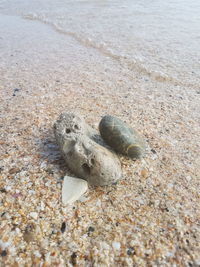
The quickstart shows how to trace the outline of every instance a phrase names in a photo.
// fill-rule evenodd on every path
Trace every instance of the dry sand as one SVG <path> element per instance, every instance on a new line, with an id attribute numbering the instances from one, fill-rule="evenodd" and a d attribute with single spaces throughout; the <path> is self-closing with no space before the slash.
<path id="1" fill-rule="evenodd" d="M 32 21 L 26 21 L 16 17 L 0 16 L 0 141 L 0 196 L 1 200 L 0 245 L 0 266 L 7 266 L 113 266 L 200 266 L 199 190 L 200 144 L 200 91 L 198 87 L 157 80 L 137 72 L 125 70 L 117 61 L 99 53 L 94 49 L 83 47 L 74 39 L 55 32 L 45 25 Z M 134 127 L 146 137 L 149 145 L 148 153 L 144 159 L 135 161 L 122 157 L 123 178 L 117 185 L 106 187 L 91 187 L 84 198 L 70 206 L 63 207 L 61 201 L 61 192 L 62 180 L 65 174 L 70 174 L 58 150 L 53 134 L 52 127 L 53 123 L 62 111 L 72 111 L 82 114 L 88 123 L 97 128 L 102 115 L 111 114 L 119 117 Z"/>

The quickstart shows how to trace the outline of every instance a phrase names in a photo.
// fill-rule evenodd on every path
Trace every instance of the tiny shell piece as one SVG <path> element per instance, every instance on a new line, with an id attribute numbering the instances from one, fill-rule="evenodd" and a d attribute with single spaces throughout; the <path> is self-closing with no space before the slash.
<path id="1" fill-rule="evenodd" d="M 62 201 L 64 205 L 73 203 L 74 202 L 80 198 L 87 190 L 88 188 L 88 182 L 82 179 L 68 176 L 65 176 L 64 179 L 62 189 Z"/>
<path id="2" fill-rule="evenodd" d="M 112 246 L 114 248 L 112 249 L 119 250 L 121 246 L 119 242 L 112 242 Z"/>

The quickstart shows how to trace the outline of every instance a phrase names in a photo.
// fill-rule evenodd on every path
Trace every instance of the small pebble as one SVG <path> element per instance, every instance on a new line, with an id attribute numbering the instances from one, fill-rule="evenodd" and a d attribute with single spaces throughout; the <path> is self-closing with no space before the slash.
<path id="1" fill-rule="evenodd" d="M 24 240 L 28 243 L 32 242 L 33 240 L 34 242 L 34 237 L 33 233 L 27 232 L 25 232 L 23 236 Z"/>
<path id="2" fill-rule="evenodd" d="M 14 90 L 13 88 L 14 92 L 17 92 L 21 90 L 19 88 L 15 88 Z"/>
<path id="3" fill-rule="evenodd" d="M 18 88 L 14 88 L 13 91 L 13 96 L 17 96 L 16 95 L 15 93 L 20 91 L 20 89 Z"/>
<path id="4" fill-rule="evenodd" d="M 3 193 L 7 193 L 7 192 L 3 187 L 1 190 L 0 188 L 0 192 Z"/>
<path id="5" fill-rule="evenodd" d="M 101 241 L 101 247 L 106 250 L 109 250 L 110 247 L 107 243 L 103 241 L 102 243 Z"/>
<path id="6" fill-rule="evenodd" d="M 91 226 L 88 228 L 88 232 L 94 232 L 95 230 L 95 228 Z"/>
<path id="7" fill-rule="evenodd" d="M 34 242 L 35 236 L 35 228 L 34 224 L 29 224 L 28 226 L 27 224 L 25 231 L 23 235 L 24 240 L 28 243 L 32 242 L 33 240 Z"/>
<path id="8" fill-rule="evenodd" d="M 134 254 L 134 249 L 132 248 L 128 248 L 127 251 L 127 255 L 129 255 L 129 256 Z"/>
<path id="9" fill-rule="evenodd" d="M 76 265 L 76 260 L 77 256 L 75 252 L 73 252 L 73 254 L 71 256 L 71 261 L 72 265 Z"/>
<path id="10" fill-rule="evenodd" d="M 112 246 L 114 248 L 112 249 L 119 250 L 121 246 L 119 242 L 112 242 Z"/>
<path id="11" fill-rule="evenodd" d="M 153 154 L 157 154 L 156 153 L 155 149 L 151 149 L 151 151 Z"/>
<path id="12" fill-rule="evenodd" d="M 1 253 L 2 258 L 3 257 L 7 256 L 7 251 L 5 250 L 4 249 Z"/>
<path id="13" fill-rule="evenodd" d="M 101 202 L 98 198 L 95 205 L 98 207 L 102 206 L 101 205 Z"/>
<path id="14" fill-rule="evenodd" d="M 36 212 L 32 212 L 29 214 L 33 219 L 37 220 L 38 218 L 38 213 Z"/>
<path id="15" fill-rule="evenodd" d="M 146 169 L 142 169 L 141 174 L 141 175 L 143 178 L 147 178 L 148 176 L 148 171 Z"/>
<path id="16" fill-rule="evenodd" d="M 66 223 L 64 221 L 61 226 L 61 232 L 64 233 L 66 229 Z"/>
<path id="17" fill-rule="evenodd" d="M 187 176 L 185 177 L 188 183 L 189 182 L 190 182 L 192 178 L 191 176 Z"/>
<path id="18" fill-rule="evenodd" d="M 9 174 L 14 174 L 19 172 L 21 170 L 19 168 L 13 167 L 15 168 L 11 168 L 9 171 Z"/>
<path id="19" fill-rule="evenodd" d="M 44 211 L 45 206 L 44 202 L 41 202 L 41 211 Z"/>
<path id="20" fill-rule="evenodd" d="M 133 240 L 130 241 L 130 246 L 133 247 L 135 246 L 135 241 Z"/>

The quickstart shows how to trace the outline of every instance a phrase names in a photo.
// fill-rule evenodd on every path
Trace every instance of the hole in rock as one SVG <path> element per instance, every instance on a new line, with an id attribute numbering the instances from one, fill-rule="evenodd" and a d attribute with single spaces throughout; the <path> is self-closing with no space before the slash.
<path id="1" fill-rule="evenodd" d="M 74 127 L 75 130 L 78 130 L 79 129 L 78 125 L 75 124 Z"/>
<path id="2" fill-rule="evenodd" d="M 85 173 L 90 174 L 90 166 L 89 168 L 88 164 L 84 163 L 82 166 L 83 169 Z"/>
<path id="3" fill-rule="evenodd" d="M 72 131 L 71 130 L 67 128 L 66 131 L 67 135 L 68 134 Z"/>
<path id="4" fill-rule="evenodd" d="M 91 162 L 91 164 L 94 165 L 95 161 L 92 157 Z"/>
<path id="5" fill-rule="evenodd" d="M 72 151 L 69 151 L 67 154 L 68 157 L 71 157 L 73 155 Z"/>

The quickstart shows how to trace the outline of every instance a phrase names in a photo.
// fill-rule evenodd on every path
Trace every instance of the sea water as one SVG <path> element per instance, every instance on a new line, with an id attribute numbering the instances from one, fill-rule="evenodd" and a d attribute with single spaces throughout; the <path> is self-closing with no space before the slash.
<path id="1" fill-rule="evenodd" d="M 141 75 L 147 75 L 161 82 L 171 82 L 175 84 L 197 87 L 200 81 L 200 1 L 196 0 L 122 0 L 48 0 L 36 0 L 32 1 L 18 0 L 14 1 L 10 0 L 0 0 L 0 13 L 8 15 L 16 15 L 28 20 L 36 20 L 41 22 L 47 24 L 59 33 L 69 35 L 76 39 L 82 46 L 94 48 L 104 55 L 116 61 L 129 72 L 136 71 Z"/>

